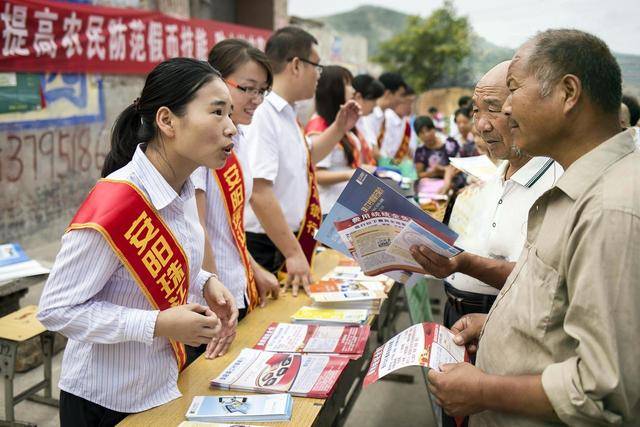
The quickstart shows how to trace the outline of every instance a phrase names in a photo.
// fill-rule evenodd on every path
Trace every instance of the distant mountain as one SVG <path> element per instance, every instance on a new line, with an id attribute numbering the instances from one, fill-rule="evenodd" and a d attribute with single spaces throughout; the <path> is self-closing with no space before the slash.
<path id="1" fill-rule="evenodd" d="M 409 15 L 389 9 L 375 6 L 361 6 L 349 12 L 337 14 L 315 19 L 324 23 L 338 31 L 364 36 L 368 42 L 368 53 L 370 57 L 377 53 L 379 44 L 404 29 Z M 463 63 L 469 71 L 467 81 L 455 83 L 464 86 L 471 86 L 487 71 L 493 66 L 500 62 L 511 58 L 514 53 L 514 49 L 497 46 L 478 35 L 473 33 L 472 40 L 472 52 L 470 57 Z M 640 55 L 615 54 L 621 68 L 626 91 L 640 95 Z M 449 82 L 444 81 L 436 86 L 446 86 Z"/>
<path id="2" fill-rule="evenodd" d="M 409 15 L 389 9 L 373 6 L 362 6 L 348 12 L 315 19 L 325 23 L 336 30 L 342 32 L 364 36 L 368 42 L 368 52 L 369 56 L 373 56 L 377 52 L 380 42 L 390 39 L 394 35 L 404 29 Z"/>

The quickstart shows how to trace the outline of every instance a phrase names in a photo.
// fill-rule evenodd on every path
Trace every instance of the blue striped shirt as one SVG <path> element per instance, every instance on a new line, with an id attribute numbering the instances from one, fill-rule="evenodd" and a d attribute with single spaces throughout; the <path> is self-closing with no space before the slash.
<path id="1" fill-rule="evenodd" d="M 177 386 L 178 370 L 175 356 L 168 340 L 161 337 L 154 338 L 155 323 L 159 312 L 152 307 L 132 277 L 100 233 L 91 229 L 82 229 L 66 233 L 40 301 L 38 318 L 48 330 L 58 331 L 69 338 L 63 359 L 59 385 L 60 389 L 115 411 L 131 413 L 145 410 L 163 404 L 180 396 Z M 149 161 L 139 145 L 130 163 L 108 176 L 135 184 L 148 198 L 172 231 L 183 248 L 189 261 L 191 300 L 196 294 L 201 302 L 202 287 L 211 274 L 201 270 L 204 246 L 204 234 L 199 221 L 192 182 L 187 180 L 179 196 Z"/>

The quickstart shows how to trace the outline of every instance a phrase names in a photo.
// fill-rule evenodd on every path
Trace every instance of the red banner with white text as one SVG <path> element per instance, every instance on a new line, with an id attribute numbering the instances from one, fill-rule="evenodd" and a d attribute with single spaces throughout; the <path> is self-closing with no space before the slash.
<path id="1" fill-rule="evenodd" d="M 262 50 L 271 32 L 267 30 L 209 20 L 174 18 L 156 11 L 107 7 L 42 0 L 0 0 L 0 71 L 21 72 L 59 72 L 125 74 L 145 74 L 163 60 L 175 57 L 190 57 L 206 60 L 210 48 L 216 43 L 227 38 L 243 38 Z"/>

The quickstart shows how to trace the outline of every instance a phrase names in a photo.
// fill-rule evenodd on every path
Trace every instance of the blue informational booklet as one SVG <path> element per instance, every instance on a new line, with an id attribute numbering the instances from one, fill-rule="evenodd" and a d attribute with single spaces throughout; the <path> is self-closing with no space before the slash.
<path id="1" fill-rule="evenodd" d="M 216 396 L 195 396 L 185 417 L 190 421 L 219 422 L 248 422 L 289 421 L 291 416 L 293 401 L 291 395 L 284 393 L 277 394 L 251 395 Z"/>
<path id="2" fill-rule="evenodd" d="M 449 244 L 453 244 L 458 236 L 455 232 L 423 211 L 420 207 L 409 200 L 376 177 L 359 168 L 358 168 L 332 208 L 322 223 L 315 237 L 320 242 L 350 257 L 353 255 L 343 241 L 334 223 L 348 219 L 365 213 L 385 211 L 408 217 L 420 224 L 423 228 Z"/>
<path id="3" fill-rule="evenodd" d="M 0 267 L 19 263 L 29 261 L 30 259 L 26 254 L 20 245 L 16 243 L 10 243 L 6 244 L 0 244 Z"/>

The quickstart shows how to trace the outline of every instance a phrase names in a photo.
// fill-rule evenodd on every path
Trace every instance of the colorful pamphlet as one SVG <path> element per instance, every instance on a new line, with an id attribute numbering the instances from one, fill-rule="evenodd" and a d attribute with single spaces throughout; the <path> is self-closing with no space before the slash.
<path id="1" fill-rule="evenodd" d="M 50 270 L 44 267 L 38 262 L 29 258 L 20 245 L 16 243 L 0 244 L 0 282 L 4 282 L 21 278 L 48 274 Z"/>
<path id="2" fill-rule="evenodd" d="M 367 309 L 376 314 L 379 310 L 382 300 L 386 299 L 385 285 L 376 281 L 348 280 L 331 279 L 329 280 L 322 280 L 309 285 L 308 289 L 309 295 L 315 306 L 337 308 Z"/>
<path id="3" fill-rule="evenodd" d="M 367 387 L 389 373 L 408 366 L 420 366 L 430 369 L 440 370 L 441 365 L 449 363 L 469 362 L 469 357 L 464 346 L 459 346 L 453 341 L 454 335 L 450 330 L 439 324 L 427 322 L 411 326 L 392 338 L 374 352 L 371 363 L 363 383 L 363 387 Z M 429 396 L 436 424 L 442 427 L 442 409 L 437 405 L 435 400 Z M 455 418 L 457 425 L 461 425 L 462 419 Z"/>
<path id="4" fill-rule="evenodd" d="M 13 264 L 29 261 L 30 259 L 26 254 L 20 245 L 16 243 L 9 243 L 0 245 L 0 267 Z"/>
<path id="5" fill-rule="evenodd" d="M 365 274 L 355 260 L 351 260 L 357 265 L 350 265 L 346 266 L 339 265 L 322 277 L 322 280 L 353 280 L 363 282 L 376 283 L 380 284 L 381 288 L 388 290 L 393 283 L 393 280 L 389 279 L 386 275 L 379 275 L 373 276 Z"/>
<path id="6" fill-rule="evenodd" d="M 455 232 L 423 211 L 419 206 L 393 189 L 381 180 L 361 169 L 357 169 L 334 205 L 322 223 L 315 237 L 320 242 L 350 257 L 356 259 L 366 274 L 378 274 L 384 272 L 395 280 L 403 281 L 408 273 L 417 269 L 403 268 L 405 264 L 398 264 L 398 260 L 394 259 L 387 254 L 386 248 L 405 225 L 412 219 L 428 231 L 452 246 L 458 236 Z M 368 255 L 359 258 L 359 253 Z"/>
<path id="7" fill-rule="evenodd" d="M 392 338 L 374 352 L 370 366 L 364 380 L 363 386 L 366 387 L 389 373 L 408 366 L 421 366 L 438 370 L 442 364 L 469 361 L 468 355 L 464 346 L 457 345 L 453 340 L 454 334 L 444 326 L 429 321 L 411 326 Z"/>
<path id="8" fill-rule="evenodd" d="M 462 251 L 453 245 L 453 240 L 447 235 L 441 233 L 437 230 L 431 231 L 426 227 L 414 221 L 409 217 L 385 211 L 377 211 L 359 215 L 335 223 L 336 229 L 352 255 L 359 263 L 364 273 L 368 275 L 375 275 L 399 270 L 420 273 L 425 273 L 424 269 L 412 258 L 409 249 L 412 244 L 426 244 L 439 252 L 445 253 L 449 256 L 454 256 Z M 395 241 L 394 250 L 389 250 Z"/>
<path id="9" fill-rule="evenodd" d="M 410 221 L 393 240 L 389 246 L 385 250 L 386 254 L 396 260 L 408 270 L 418 272 L 424 273 L 423 269 L 414 259 L 410 252 L 411 247 L 415 246 L 424 245 L 440 255 L 449 258 L 454 257 L 463 251 L 461 249 L 446 242 L 422 227 L 414 221 Z"/>
<path id="10" fill-rule="evenodd" d="M 321 225 L 315 237 L 319 241 L 332 248 L 352 258 L 352 253 L 344 242 L 336 228 L 335 223 L 352 218 L 361 214 L 384 211 L 411 218 L 445 241 L 453 243 L 457 237 L 456 233 L 440 222 L 433 218 L 414 203 L 393 189 L 381 180 L 361 169 L 357 169 L 334 205 Z"/>
<path id="11" fill-rule="evenodd" d="M 293 402 L 292 396 L 284 392 L 279 394 L 257 395 L 199 396 L 195 396 L 186 414 L 186 418 L 190 421 L 219 422 L 246 422 L 255 421 L 259 422 L 282 421 L 288 421 L 291 417 Z"/>
<path id="12" fill-rule="evenodd" d="M 217 377 L 211 380 L 211 385 L 219 388 L 271 393 L 276 392 L 289 393 L 295 396 L 319 398 L 326 398 L 332 393 L 339 378 L 350 359 L 343 356 L 307 354 L 277 353 L 245 348 L 231 364 Z"/>
<path id="13" fill-rule="evenodd" d="M 291 316 L 291 321 L 295 323 L 304 324 L 333 325 L 362 325 L 367 321 L 369 314 L 367 309 L 338 309 L 303 306 Z"/>
<path id="14" fill-rule="evenodd" d="M 344 355 L 354 358 L 358 358 L 363 354 L 369 335 L 370 329 L 369 325 L 357 326 L 326 326 L 279 323 L 274 322 L 267 329 L 253 349 L 284 353 L 314 353 Z"/>

